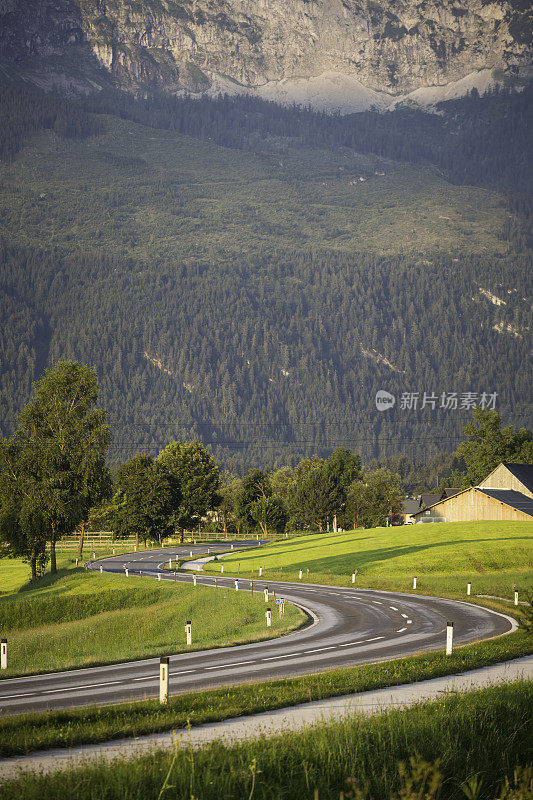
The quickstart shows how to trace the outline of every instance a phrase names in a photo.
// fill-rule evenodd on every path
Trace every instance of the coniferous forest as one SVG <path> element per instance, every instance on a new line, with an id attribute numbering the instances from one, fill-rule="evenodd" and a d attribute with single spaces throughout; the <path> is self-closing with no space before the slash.
<path id="1" fill-rule="evenodd" d="M 113 434 L 112 462 L 123 461 L 141 449 L 155 455 L 170 441 L 196 439 L 209 445 L 216 458 L 235 471 L 291 463 L 317 452 L 322 458 L 341 445 L 357 451 L 366 462 L 401 453 L 421 461 L 455 449 L 476 398 L 497 394 L 494 406 L 506 424 L 525 425 L 531 417 L 531 216 L 531 89 L 446 103 L 439 115 L 410 110 L 333 117 L 247 98 L 191 99 L 158 95 L 145 100 L 111 92 L 71 101 L 5 81 L 0 86 L 0 307 L 0 435 L 10 435 L 35 379 L 57 361 L 71 357 L 95 368 Z M 379 412 L 374 399 L 380 389 L 396 397 L 394 408 Z"/>

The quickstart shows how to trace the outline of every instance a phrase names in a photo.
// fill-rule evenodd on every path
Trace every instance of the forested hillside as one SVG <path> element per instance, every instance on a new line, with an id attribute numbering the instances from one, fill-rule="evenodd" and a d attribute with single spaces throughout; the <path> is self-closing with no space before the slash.
<path id="1" fill-rule="evenodd" d="M 367 459 L 403 452 L 420 457 L 453 450 L 472 408 L 439 409 L 441 393 L 485 393 L 497 393 L 496 408 L 506 423 L 526 424 L 531 414 L 530 372 L 531 254 L 528 237 L 527 128 L 531 105 L 526 95 L 471 98 L 435 118 L 409 111 L 331 118 L 251 100 L 183 101 L 161 97 L 144 102 L 117 95 L 87 99 L 77 106 L 13 87 L 1 93 L 2 119 L 12 121 L 4 129 L 0 172 L 1 434 L 13 431 L 17 412 L 28 399 L 31 381 L 59 359 L 75 358 L 96 368 L 114 436 L 113 461 L 122 460 L 141 448 L 158 453 L 170 440 L 196 438 L 211 445 L 216 457 L 238 471 L 252 464 L 278 464 L 346 444 Z M 401 392 L 437 395 L 436 408 L 401 409 Z M 398 398 L 393 410 L 378 412 L 374 395 L 383 388 Z"/>

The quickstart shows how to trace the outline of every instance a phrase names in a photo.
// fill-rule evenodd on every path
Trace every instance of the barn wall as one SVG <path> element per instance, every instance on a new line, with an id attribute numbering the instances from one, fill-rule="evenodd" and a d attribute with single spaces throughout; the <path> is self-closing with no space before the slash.
<path id="1" fill-rule="evenodd" d="M 479 483 L 480 488 L 499 488 L 510 489 L 521 492 L 527 496 L 533 498 L 533 493 L 523 484 L 504 466 L 501 463 L 489 476 Z"/>
<path id="2" fill-rule="evenodd" d="M 491 520 L 532 521 L 532 516 L 510 507 L 473 489 L 466 492 L 439 503 L 430 509 L 430 515 L 418 514 L 416 518 L 416 522 L 421 522 L 424 518 L 449 522 Z"/>

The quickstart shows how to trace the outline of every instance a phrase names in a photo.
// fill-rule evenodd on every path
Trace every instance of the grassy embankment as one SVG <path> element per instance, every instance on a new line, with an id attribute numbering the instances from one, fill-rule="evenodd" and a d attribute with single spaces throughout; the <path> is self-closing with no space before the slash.
<path id="1" fill-rule="evenodd" d="M 331 800 L 343 797 L 359 800 L 399 800 L 435 800 L 464 800 L 465 796 L 482 800 L 529 800 L 531 796 L 531 771 L 515 770 L 532 762 L 531 706 L 533 702 L 533 683 L 518 683 L 457 696 L 449 694 L 436 703 L 422 705 L 406 711 L 391 711 L 372 718 L 354 717 L 338 723 L 313 727 L 301 733 L 287 734 L 230 746 L 216 742 L 197 751 L 177 745 L 174 753 L 156 752 L 136 760 L 114 762 L 112 766 L 99 764 L 45 777 L 28 775 L 1 787 L 4 800 L 23 797 L 27 800 L 50 800 L 73 796 L 80 800 L 99 798 L 127 800 L 168 797 L 213 800 L 236 798 L 262 799 L 291 798 Z M 512 793 L 501 789 L 506 777 L 520 787 Z M 469 783 L 472 791 L 477 781 L 480 790 L 466 794 L 461 784 Z"/>
<path id="2" fill-rule="evenodd" d="M 224 573 L 231 574 L 240 570 L 240 575 L 257 575 L 261 565 L 265 579 L 299 580 L 299 570 L 303 569 L 303 579 L 309 582 L 350 586 L 352 573 L 357 570 L 355 587 L 413 592 L 413 576 L 417 577 L 416 593 L 465 598 L 467 582 L 472 581 L 472 594 L 486 594 L 512 599 L 515 585 L 520 591 L 533 588 L 533 522 L 481 522 L 402 526 L 395 528 L 362 529 L 338 534 L 328 533 L 300 536 L 254 550 L 237 553 L 224 559 Z M 220 573 L 220 562 L 207 564 L 206 571 Z"/>
<path id="3" fill-rule="evenodd" d="M 115 662 L 186 651 L 184 624 L 188 618 L 193 622 L 193 650 L 235 644 L 275 636 L 299 626 L 305 618 L 302 612 L 288 604 L 282 621 L 274 614 L 272 629 L 266 630 L 263 596 L 225 589 L 214 590 L 199 586 L 157 582 L 151 579 L 85 572 L 81 569 L 62 569 L 56 579 L 48 575 L 39 585 L 0 598 L 0 634 L 8 638 L 9 648 L 8 669 L 2 672 L 3 677 Z"/>

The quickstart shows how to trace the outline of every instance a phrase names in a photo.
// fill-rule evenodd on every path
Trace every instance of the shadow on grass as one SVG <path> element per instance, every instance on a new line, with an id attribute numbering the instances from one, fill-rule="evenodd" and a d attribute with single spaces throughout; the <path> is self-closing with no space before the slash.
<path id="1" fill-rule="evenodd" d="M 388 548 L 365 550 L 316 559 L 307 559 L 283 565 L 286 569 L 310 568 L 313 572 L 322 572 L 334 570 L 341 574 L 355 566 L 359 568 L 366 566 L 371 569 L 375 563 L 380 563 L 403 556 L 414 555 L 437 548 L 441 548 L 450 546 L 457 547 L 463 545 L 479 545 L 489 542 L 495 544 L 502 541 L 525 542 L 531 543 L 531 537 L 511 536 L 505 536 L 494 538 L 459 539 L 414 545 L 400 545 Z M 305 550 L 324 549 L 324 543 L 308 546 Z M 279 566 L 266 567 L 272 572 L 280 571 Z M 246 560 L 242 557 L 241 561 L 251 560 L 251 553 Z M 470 558 L 475 558 L 474 554 L 470 554 Z M 257 561 L 257 552 L 254 560 Z"/>
<path id="2" fill-rule="evenodd" d="M 86 573 L 82 567 L 64 568 L 58 569 L 57 573 L 53 575 L 49 572 L 48 572 L 42 577 L 34 581 L 29 580 L 19 588 L 17 594 L 28 591 L 46 588 L 54 585 L 63 578 L 77 574 Z"/>

